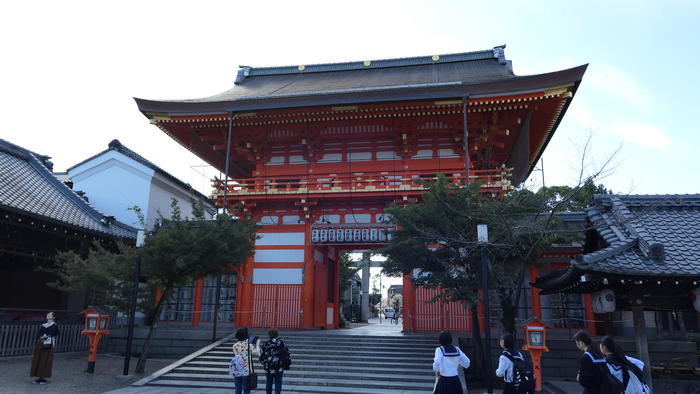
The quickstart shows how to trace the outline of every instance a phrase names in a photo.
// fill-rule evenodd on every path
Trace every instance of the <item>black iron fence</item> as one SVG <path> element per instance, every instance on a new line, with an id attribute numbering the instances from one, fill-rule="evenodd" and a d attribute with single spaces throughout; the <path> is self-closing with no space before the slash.
<path id="1" fill-rule="evenodd" d="M 0 357 L 15 356 L 32 354 L 36 344 L 40 323 L 4 323 L 0 322 Z M 60 334 L 54 347 L 54 352 L 64 352 L 87 351 L 89 346 L 87 336 L 80 334 L 84 326 L 80 324 L 64 324 L 59 326 Z"/>

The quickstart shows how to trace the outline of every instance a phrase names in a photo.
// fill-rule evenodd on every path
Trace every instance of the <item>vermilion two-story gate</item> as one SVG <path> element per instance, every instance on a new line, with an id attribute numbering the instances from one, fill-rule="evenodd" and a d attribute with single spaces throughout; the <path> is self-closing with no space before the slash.
<path id="1" fill-rule="evenodd" d="M 249 215 L 262 225 L 253 256 L 236 272 L 234 302 L 223 317 L 241 326 L 313 327 L 338 328 L 338 262 L 340 250 L 374 248 L 386 241 L 383 209 L 393 202 L 404 203 L 418 199 L 423 189 L 413 181 L 445 174 L 455 184 L 464 185 L 467 167 L 470 180 L 484 179 L 484 193 L 506 193 L 528 176 L 561 120 L 583 76 L 586 66 L 538 75 L 515 76 L 501 46 L 487 50 L 447 55 L 327 64 L 274 67 L 240 67 L 233 88 L 212 97 L 178 101 L 156 101 L 136 99 L 139 108 L 158 128 L 223 173 L 228 172 L 228 179 L 215 180 L 217 204 L 222 207 L 225 199 L 231 212 Z M 460 306 L 425 303 L 432 296 L 429 290 L 412 288 L 407 276 L 404 289 L 405 328 L 414 330 L 469 329 Z M 205 321 L 211 297 L 207 280 L 199 280 L 189 290 L 188 312 L 173 320 Z"/>

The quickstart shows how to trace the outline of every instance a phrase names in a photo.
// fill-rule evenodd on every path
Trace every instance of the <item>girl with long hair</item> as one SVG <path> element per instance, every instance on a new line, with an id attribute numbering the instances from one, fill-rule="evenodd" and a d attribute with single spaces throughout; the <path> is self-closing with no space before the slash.
<path id="1" fill-rule="evenodd" d="M 649 389 L 643 379 L 643 371 L 645 366 L 642 361 L 625 355 L 621 346 L 615 342 L 612 337 L 607 336 L 602 339 L 600 346 L 600 351 L 605 357 L 608 369 L 603 371 L 606 376 L 601 387 L 601 393 L 606 394 L 623 392 L 627 394 L 639 394 L 648 393 Z"/>
<path id="2" fill-rule="evenodd" d="M 600 394 L 602 381 L 604 377 L 601 367 L 607 368 L 606 362 L 599 349 L 593 342 L 591 338 L 586 331 L 581 330 L 576 333 L 573 338 L 578 349 L 584 352 L 579 362 L 580 366 L 577 376 L 577 380 L 584 389 L 583 394 Z"/>

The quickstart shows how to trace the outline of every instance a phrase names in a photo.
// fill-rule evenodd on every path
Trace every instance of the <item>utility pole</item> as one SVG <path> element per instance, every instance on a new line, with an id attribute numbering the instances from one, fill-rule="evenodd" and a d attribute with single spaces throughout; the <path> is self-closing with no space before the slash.
<path id="1" fill-rule="evenodd" d="M 128 323 L 128 327 L 123 374 L 125 376 L 129 375 L 130 362 L 132 346 L 135 317 L 138 294 L 138 288 L 140 275 L 141 257 L 136 255 L 135 262 L 132 296 Z M 138 230 L 137 234 L 136 247 L 138 248 L 143 245 L 145 236 L 144 230 Z"/>
<path id="2" fill-rule="evenodd" d="M 484 346 L 485 358 L 484 378 L 488 394 L 493 392 L 493 385 L 491 359 L 491 337 L 490 316 L 489 283 L 489 264 L 486 246 L 488 242 L 488 229 L 486 224 L 479 224 L 477 228 L 478 241 L 480 245 L 481 253 L 481 282 L 483 302 L 484 312 L 484 320 L 485 348 Z"/>

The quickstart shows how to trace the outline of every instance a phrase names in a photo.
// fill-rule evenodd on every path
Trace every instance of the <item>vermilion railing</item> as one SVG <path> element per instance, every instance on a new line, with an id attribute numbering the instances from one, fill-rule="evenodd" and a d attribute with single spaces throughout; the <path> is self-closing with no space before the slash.
<path id="1" fill-rule="evenodd" d="M 434 171 L 406 171 L 404 172 L 358 172 L 350 174 L 329 174 L 319 175 L 263 177 L 229 180 L 227 194 L 232 196 L 237 195 L 256 195 L 317 193 L 354 192 L 417 191 L 426 190 L 423 185 L 416 183 L 417 180 L 436 180 L 439 174 Z M 477 170 L 470 171 L 470 183 L 479 180 L 484 181 L 482 188 L 483 192 L 500 193 L 511 191 L 513 187 L 510 181 L 511 169 L 503 168 L 501 169 Z M 464 185 L 464 175 L 460 173 L 443 173 L 452 185 Z M 224 180 L 213 180 L 217 192 L 216 197 L 223 196 Z"/>

